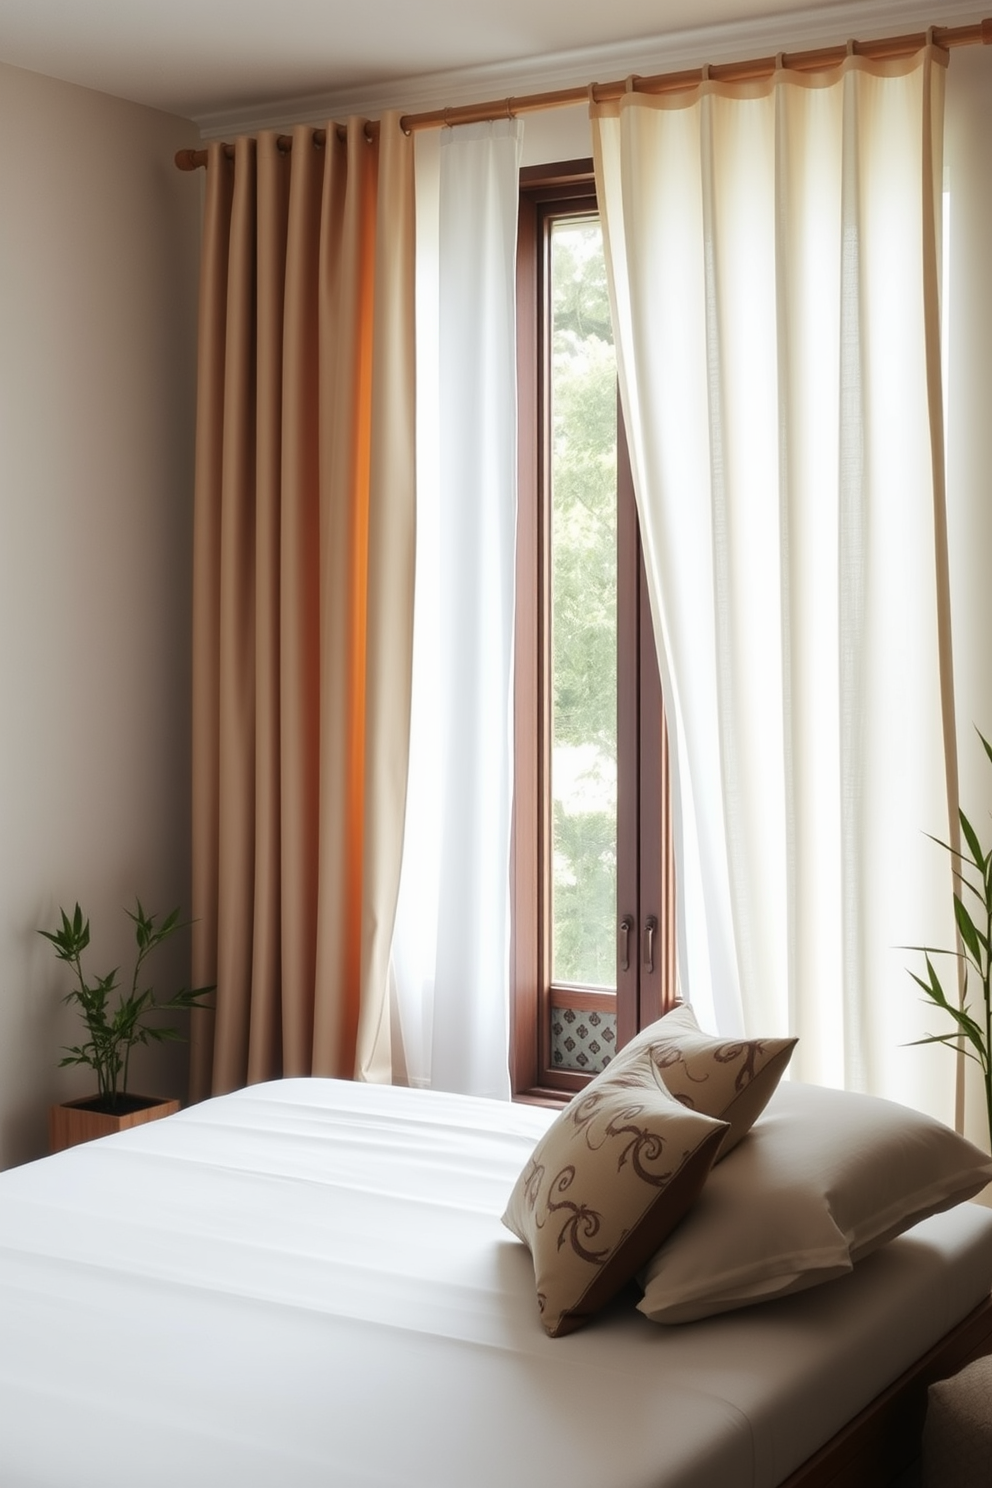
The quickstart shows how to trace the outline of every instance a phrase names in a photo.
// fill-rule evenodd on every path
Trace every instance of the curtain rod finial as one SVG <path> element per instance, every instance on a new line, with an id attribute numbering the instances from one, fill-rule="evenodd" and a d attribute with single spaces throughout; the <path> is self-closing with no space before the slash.
<path id="1" fill-rule="evenodd" d="M 197 151 L 191 148 L 185 148 L 177 151 L 175 155 L 175 164 L 178 169 L 185 171 L 194 171 L 205 162 L 206 151 Z"/>

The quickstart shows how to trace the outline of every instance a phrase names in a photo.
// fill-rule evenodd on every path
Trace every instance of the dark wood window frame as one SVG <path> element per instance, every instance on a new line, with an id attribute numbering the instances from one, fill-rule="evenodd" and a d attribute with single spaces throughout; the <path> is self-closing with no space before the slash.
<path id="1" fill-rule="evenodd" d="M 552 1068 L 549 1006 L 616 1010 L 618 1047 L 676 1001 L 675 959 L 675 894 L 669 802 L 667 738 L 626 442 L 618 415 L 618 840 L 622 843 L 617 872 L 617 994 L 551 985 L 549 695 L 544 672 L 549 652 L 550 451 L 542 419 L 549 373 L 548 224 L 553 218 L 597 210 L 591 160 L 522 170 L 517 265 L 518 392 L 518 518 L 516 598 L 513 840 L 511 854 L 513 925 L 511 941 L 511 1077 L 515 1098 L 558 1104 L 588 1082 L 588 1075 Z"/>

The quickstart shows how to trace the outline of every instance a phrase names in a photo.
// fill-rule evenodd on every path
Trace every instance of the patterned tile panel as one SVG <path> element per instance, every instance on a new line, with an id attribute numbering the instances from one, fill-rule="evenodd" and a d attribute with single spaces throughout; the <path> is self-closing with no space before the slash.
<path id="1" fill-rule="evenodd" d="M 609 1063 L 616 1046 L 616 1014 L 565 1007 L 551 1009 L 552 1057 L 554 1067 L 591 1074 L 599 1073 Z"/>

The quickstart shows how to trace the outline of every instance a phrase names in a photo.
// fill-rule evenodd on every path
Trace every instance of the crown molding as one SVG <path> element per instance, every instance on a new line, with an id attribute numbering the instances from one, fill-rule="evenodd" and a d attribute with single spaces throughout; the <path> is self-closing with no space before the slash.
<path id="1" fill-rule="evenodd" d="M 716 62 L 831 44 L 855 34 L 861 39 L 926 29 L 930 24 L 965 24 L 981 19 L 981 12 L 963 10 L 942 0 L 873 0 L 852 2 L 759 17 L 753 20 L 680 31 L 629 41 L 423 75 L 391 79 L 371 84 L 199 115 L 194 119 L 204 140 L 305 123 L 320 124 L 354 114 L 375 117 L 392 108 L 412 112 L 609 81 L 635 73 L 648 75 Z"/>

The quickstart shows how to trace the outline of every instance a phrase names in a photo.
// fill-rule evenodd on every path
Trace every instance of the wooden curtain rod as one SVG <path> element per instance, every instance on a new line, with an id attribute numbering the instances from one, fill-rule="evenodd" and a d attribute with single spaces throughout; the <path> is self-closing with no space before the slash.
<path id="1" fill-rule="evenodd" d="M 698 85 L 705 75 L 702 67 L 683 71 L 569 88 L 405 115 L 399 121 L 404 132 L 487 121 L 587 102 L 611 101 L 630 91 L 658 94 L 682 90 Z M 851 51 L 872 60 L 895 59 L 915 53 L 930 41 L 942 49 L 978 44 L 992 45 L 992 17 L 973 24 L 954 27 L 935 27 L 929 32 L 833 46 L 734 63 L 712 64 L 707 73 L 713 81 L 738 81 L 760 79 L 773 75 L 780 65 L 794 71 L 818 71 L 839 65 Z M 183 149 L 177 152 L 175 162 L 178 168 L 189 172 L 207 164 L 208 150 Z M 292 148 L 292 135 L 279 135 L 276 146 L 286 152 Z M 312 137 L 315 146 L 324 146 L 327 130 L 316 129 Z M 373 139 L 379 130 L 374 120 L 365 126 L 366 138 Z M 226 144 L 222 147 L 227 158 L 233 158 L 234 146 Z M 335 126 L 339 140 L 347 136 L 343 125 Z"/>

